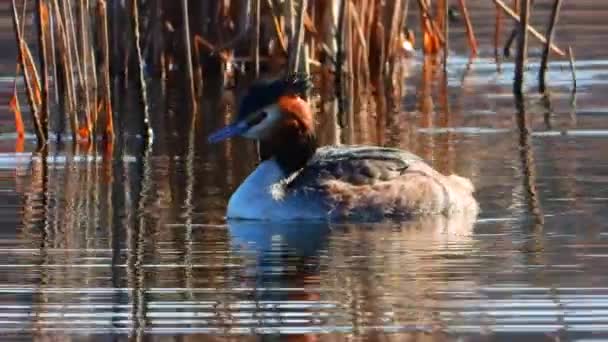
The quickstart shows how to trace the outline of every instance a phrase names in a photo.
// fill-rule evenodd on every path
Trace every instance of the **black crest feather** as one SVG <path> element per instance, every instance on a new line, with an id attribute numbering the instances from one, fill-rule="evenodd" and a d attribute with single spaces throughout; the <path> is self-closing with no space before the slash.
<path id="1" fill-rule="evenodd" d="M 238 118 L 241 119 L 258 110 L 277 102 L 279 97 L 287 95 L 297 95 L 301 97 L 305 97 L 308 90 L 312 88 L 312 83 L 310 77 L 305 73 L 293 73 L 279 79 L 271 81 L 267 80 L 261 80 L 254 83 L 249 89 L 247 93 L 240 102 Z"/>

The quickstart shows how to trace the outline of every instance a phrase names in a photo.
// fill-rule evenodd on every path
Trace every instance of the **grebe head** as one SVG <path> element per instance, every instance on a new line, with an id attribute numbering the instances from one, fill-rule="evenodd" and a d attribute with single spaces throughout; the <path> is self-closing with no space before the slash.
<path id="1" fill-rule="evenodd" d="M 246 95 L 242 99 L 239 106 L 237 118 L 234 122 L 210 135 L 207 140 L 211 143 L 216 143 L 235 136 L 241 136 L 246 138 L 264 141 L 274 139 L 284 131 L 296 128 L 301 131 L 313 130 L 313 118 L 309 104 L 303 98 L 305 93 L 310 86 L 310 81 L 306 75 L 296 74 L 284 78 L 272 81 L 263 80 L 256 83 L 249 88 Z"/>
<path id="2" fill-rule="evenodd" d="M 314 121 L 312 111 L 304 96 L 311 83 L 306 74 L 293 74 L 281 79 L 270 81 L 260 81 L 250 87 L 247 93 L 240 103 L 237 117 L 234 122 L 210 135 L 207 140 L 211 143 L 216 143 L 232 137 L 238 136 L 261 141 L 262 158 L 274 157 L 285 172 L 290 173 L 303 166 L 316 150 L 316 140 L 314 134 Z"/>

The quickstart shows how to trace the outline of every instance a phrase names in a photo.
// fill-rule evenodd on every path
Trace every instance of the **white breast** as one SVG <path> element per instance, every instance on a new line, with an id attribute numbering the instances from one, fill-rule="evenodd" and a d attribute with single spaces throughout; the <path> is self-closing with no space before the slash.
<path id="1" fill-rule="evenodd" d="M 228 204 L 227 213 L 227 218 L 234 219 L 267 220 L 324 219 L 328 216 L 321 204 L 309 200 L 289 193 L 281 194 L 281 181 L 287 177 L 277 163 L 273 160 L 268 160 L 261 163 L 245 180 L 231 197 Z"/>

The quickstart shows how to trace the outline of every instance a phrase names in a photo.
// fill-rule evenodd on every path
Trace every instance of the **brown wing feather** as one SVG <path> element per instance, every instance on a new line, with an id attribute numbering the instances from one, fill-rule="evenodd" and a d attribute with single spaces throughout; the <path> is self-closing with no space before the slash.
<path id="1" fill-rule="evenodd" d="M 286 188 L 307 189 L 314 189 L 322 187 L 326 182 L 337 179 L 355 185 L 371 185 L 377 182 L 391 180 L 401 175 L 413 162 L 422 160 L 418 156 L 402 150 L 373 146 L 327 146 L 318 149 L 314 156 L 300 172 L 287 184 Z"/>
<path id="2" fill-rule="evenodd" d="M 333 218 L 356 217 L 363 219 L 378 219 L 384 217 L 400 217 L 418 214 L 429 214 L 465 211 L 477 211 L 477 203 L 471 193 L 475 190 L 469 180 L 455 175 L 445 176 L 433 169 L 416 155 L 401 150 L 369 146 L 357 146 L 353 147 L 326 147 L 319 149 L 307 165 L 286 184 L 285 191 L 291 189 L 312 199 L 317 195 Z"/>

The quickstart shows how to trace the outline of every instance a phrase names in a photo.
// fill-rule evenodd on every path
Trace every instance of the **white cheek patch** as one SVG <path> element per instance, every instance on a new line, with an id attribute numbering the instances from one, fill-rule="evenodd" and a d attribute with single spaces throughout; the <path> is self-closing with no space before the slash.
<path id="1" fill-rule="evenodd" d="M 255 125 L 249 128 L 242 136 L 253 139 L 261 139 L 266 137 L 269 135 L 273 128 L 279 121 L 282 115 L 279 107 L 275 103 L 262 109 L 258 112 L 266 112 L 266 117 L 262 121 Z"/>

